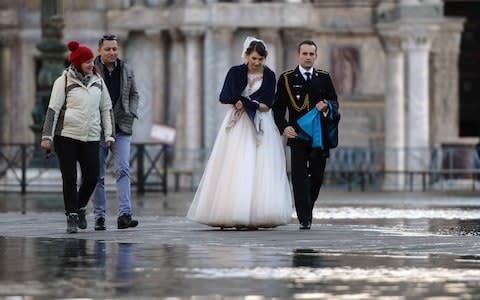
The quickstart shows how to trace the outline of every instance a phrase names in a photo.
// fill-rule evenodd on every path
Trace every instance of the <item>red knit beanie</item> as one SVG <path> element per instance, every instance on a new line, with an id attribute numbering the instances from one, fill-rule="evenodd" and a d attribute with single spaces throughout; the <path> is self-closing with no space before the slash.
<path id="1" fill-rule="evenodd" d="M 71 52 L 69 56 L 69 60 L 72 65 L 74 65 L 77 70 L 81 70 L 80 69 L 81 64 L 88 60 L 93 58 L 94 57 L 94 53 L 93 52 L 89 47 L 85 45 L 81 45 L 79 41 L 75 40 L 73 40 L 68 42 L 67 47 L 68 45 L 68 48 Z"/>

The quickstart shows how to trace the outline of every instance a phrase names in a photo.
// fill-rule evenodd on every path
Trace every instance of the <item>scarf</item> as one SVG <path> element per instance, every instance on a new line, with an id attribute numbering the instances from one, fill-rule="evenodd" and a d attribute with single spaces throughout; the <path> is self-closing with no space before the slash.
<path id="1" fill-rule="evenodd" d="M 88 86 L 88 84 L 92 78 L 93 77 L 93 73 L 86 74 L 84 75 L 78 71 L 76 69 L 73 65 L 70 65 L 68 69 L 68 71 L 72 77 L 76 78 L 77 79 L 86 87 Z"/>

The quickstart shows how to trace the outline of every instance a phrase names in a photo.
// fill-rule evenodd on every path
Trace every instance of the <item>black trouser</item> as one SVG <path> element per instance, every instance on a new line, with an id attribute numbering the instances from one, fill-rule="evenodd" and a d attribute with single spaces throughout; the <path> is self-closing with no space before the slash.
<path id="1" fill-rule="evenodd" d="M 300 223 L 308 222 L 312 223 L 312 212 L 315 202 L 318 197 L 321 186 L 323 182 L 324 173 L 326 162 L 326 157 L 322 150 L 314 149 L 308 144 L 300 143 L 296 143 L 291 146 L 291 156 L 292 182 L 297 216 Z"/>
<path id="2" fill-rule="evenodd" d="M 99 162 L 98 158 L 99 152 L 99 141 L 88 142 L 84 142 L 70 138 L 59 136 L 54 136 L 54 143 L 55 151 L 57 154 L 63 182 L 63 194 L 65 210 L 66 214 L 73 213 L 77 213 L 79 209 L 86 206 L 90 197 L 94 190 L 97 182 L 99 171 Z M 77 192 L 77 162 L 79 163 L 82 177 L 80 187 Z"/>

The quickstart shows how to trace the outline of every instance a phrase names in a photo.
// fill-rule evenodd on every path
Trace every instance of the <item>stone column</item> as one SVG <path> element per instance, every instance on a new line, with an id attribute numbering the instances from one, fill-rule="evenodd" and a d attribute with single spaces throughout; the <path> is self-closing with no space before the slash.
<path id="1" fill-rule="evenodd" d="M 134 121 L 132 141 L 137 142 L 145 142 L 150 141 L 150 134 L 153 118 L 152 106 L 154 79 L 152 76 L 152 72 L 155 68 L 153 64 L 155 56 L 154 57 L 155 50 L 158 46 L 153 40 L 148 38 L 144 33 L 134 33 L 126 40 L 125 51 L 125 60 L 134 72 L 136 85 L 139 95 L 138 118 Z"/>
<path id="2" fill-rule="evenodd" d="M 259 38 L 265 41 L 267 45 L 268 51 L 268 56 L 266 61 L 266 65 L 272 69 L 278 76 L 279 71 L 283 70 L 283 66 L 277 58 L 282 56 L 277 54 L 279 48 L 280 37 L 279 33 L 277 29 L 269 28 L 264 28 L 259 30 Z"/>
<path id="3" fill-rule="evenodd" d="M 165 40 L 162 32 L 157 31 L 147 32 L 146 31 L 147 37 L 155 47 L 152 50 L 153 59 L 151 63 L 151 75 L 153 83 L 152 88 L 152 119 L 153 123 L 162 124 L 166 124 L 166 119 L 168 104 L 166 96 L 165 68 Z"/>
<path id="4" fill-rule="evenodd" d="M 429 123 L 430 119 L 429 94 L 429 53 L 433 36 L 438 27 L 432 24 L 418 24 L 412 24 L 404 25 L 401 29 L 406 39 L 407 57 L 407 103 L 408 107 L 407 122 L 407 145 L 409 149 L 407 164 L 408 170 L 424 170 L 429 168 L 430 164 L 430 130 Z"/>
<path id="5" fill-rule="evenodd" d="M 0 118 L 0 125 L 2 128 L 0 138 L 0 142 L 8 143 L 9 142 L 14 142 L 9 138 L 15 137 L 15 132 L 14 127 L 18 116 L 14 113 L 15 106 L 12 100 L 13 92 L 12 88 L 13 84 L 13 63 L 12 42 L 12 38 L 0 37 L 0 108 L 2 112 L 2 116 Z"/>
<path id="6" fill-rule="evenodd" d="M 285 70 L 293 68 L 297 65 L 297 58 L 298 54 L 297 47 L 300 42 L 306 39 L 311 39 L 312 37 L 310 32 L 305 30 L 295 29 L 287 29 L 282 32 L 282 36 L 284 48 L 283 59 L 282 65 L 283 65 Z"/>
<path id="7" fill-rule="evenodd" d="M 231 65 L 232 44 L 233 28 L 220 27 L 222 28 L 212 28 L 207 31 L 205 42 L 205 55 L 204 82 L 204 109 L 203 113 L 204 117 L 205 142 L 205 146 L 208 150 L 213 146 L 218 130 L 225 115 L 226 105 L 222 105 L 219 101 L 219 95 L 221 91 L 226 74 Z"/>
<path id="8" fill-rule="evenodd" d="M 185 72 L 185 53 L 183 41 L 183 37 L 179 31 L 173 29 L 169 31 L 170 38 L 170 42 L 168 54 L 167 80 L 168 88 L 169 114 L 168 124 L 170 124 L 176 128 L 175 150 L 176 148 L 174 166 L 180 165 L 184 158 L 183 155 L 185 146 L 185 125 L 186 121 L 185 112 L 186 101 L 185 94 L 186 89 Z"/>
<path id="9" fill-rule="evenodd" d="M 464 18 L 449 18 L 442 21 L 439 32 L 433 40 L 431 58 L 431 72 L 432 76 L 430 81 L 432 94 L 431 97 L 431 119 L 430 123 L 431 129 L 431 144 L 434 146 L 439 146 L 443 143 L 448 142 L 453 142 L 459 140 L 459 76 L 458 63 L 460 47 L 461 34 L 463 30 Z"/>
<path id="10" fill-rule="evenodd" d="M 196 152 L 202 149 L 203 134 L 202 130 L 203 116 L 201 87 L 202 85 L 201 74 L 202 54 L 200 41 L 204 31 L 196 27 L 185 27 L 181 29 L 185 37 L 185 73 L 183 77 L 185 84 L 185 145 L 188 152 L 192 154 L 191 158 L 195 157 Z"/>
<path id="11" fill-rule="evenodd" d="M 382 44 L 386 54 L 385 69 L 386 91 L 384 109 L 385 131 L 385 171 L 399 172 L 395 174 L 387 173 L 385 177 L 384 189 L 401 189 L 404 184 L 404 176 L 400 172 L 404 170 L 405 166 L 405 104 L 404 81 L 405 72 L 404 71 L 404 55 L 402 51 L 402 39 L 398 32 L 382 28 L 380 32 Z"/>

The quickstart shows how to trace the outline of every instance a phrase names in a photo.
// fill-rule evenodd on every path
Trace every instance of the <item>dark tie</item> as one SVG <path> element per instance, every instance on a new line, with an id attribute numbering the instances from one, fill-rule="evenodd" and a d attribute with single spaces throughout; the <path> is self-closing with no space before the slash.
<path id="1" fill-rule="evenodd" d="M 305 72 L 306 77 L 307 77 L 306 81 L 309 82 L 310 82 L 311 77 L 310 79 L 311 73 L 309 72 Z"/>

